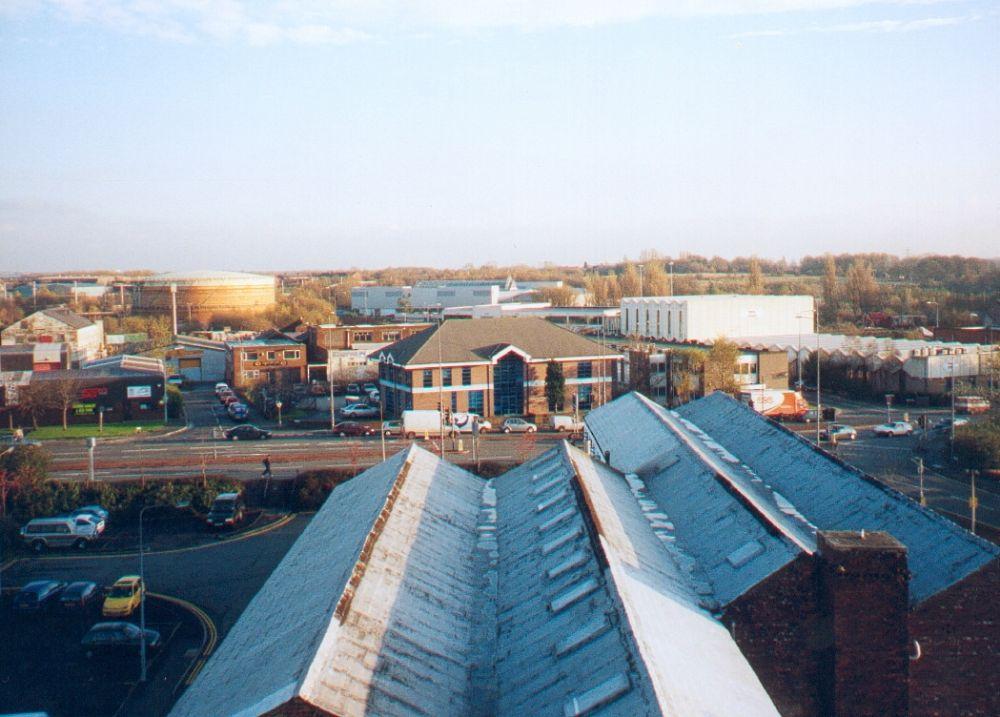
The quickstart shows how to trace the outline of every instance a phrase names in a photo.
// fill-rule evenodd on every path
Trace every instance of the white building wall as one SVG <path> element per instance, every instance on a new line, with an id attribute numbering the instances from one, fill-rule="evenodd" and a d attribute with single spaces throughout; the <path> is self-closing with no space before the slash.
<path id="1" fill-rule="evenodd" d="M 399 301 L 410 296 L 412 288 L 404 286 L 365 286 L 351 288 L 351 306 L 352 310 L 369 315 L 377 313 L 381 314 L 393 313 L 398 309 Z"/>
<path id="2" fill-rule="evenodd" d="M 747 337 L 779 334 L 812 333 L 814 300 L 812 296 L 705 295 L 701 296 L 656 297 L 629 297 L 621 300 L 622 333 L 671 341 L 709 341 L 719 337 Z"/>

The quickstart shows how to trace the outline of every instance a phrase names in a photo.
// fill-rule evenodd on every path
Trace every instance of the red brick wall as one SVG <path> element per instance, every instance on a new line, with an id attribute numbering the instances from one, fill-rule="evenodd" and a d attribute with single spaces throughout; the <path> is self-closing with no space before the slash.
<path id="1" fill-rule="evenodd" d="M 783 717 L 809 717 L 819 714 L 818 689 L 819 673 L 815 635 L 817 631 L 818 615 L 815 562 L 811 556 L 802 555 L 755 586 L 728 606 L 722 618 Z"/>
<path id="2" fill-rule="evenodd" d="M 927 600 L 910 613 L 910 636 L 920 644 L 922 654 L 919 660 L 910 662 L 910 714 L 916 717 L 933 716 L 947 717 L 965 715 L 1000 715 L 1000 561 L 996 559 L 959 583 Z"/>

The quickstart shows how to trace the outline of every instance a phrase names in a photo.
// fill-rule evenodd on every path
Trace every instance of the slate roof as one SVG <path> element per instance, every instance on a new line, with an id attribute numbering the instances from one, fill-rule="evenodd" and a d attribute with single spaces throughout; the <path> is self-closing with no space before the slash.
<path id="1" fill-rule="evenodd" d="M 644 482 L 650 498 L 658 505 L 661 528 L 671 535 L 677 548 L 687 557 L 694 579 L 705 581 L 708 589 L 702 595 L 704 605 L 715 608 L 724 606 L 803 553 L 796 537 L 813 549 L 816 541 L 803 526 L 781 514 L 775 517 L 776 526 L 746 506 L 749 501 L 778 505 L 766 492 L 753 490 L 758 485 L 748 473 L 746 482 L 737 475 L 730 476 L 738 487 L 750 482 L 747 498 L 741 498 L 733 487 L 715 477 L 721 465 L 708 463 L 691 448 L 692 444 L 708 448 L 670 417 L 665 409 L 637 393 L 630 393 L 591 412 L 585 420 L 591 438 L 600 454 L 610 450 L 611 465 L 624 472 L 636 474 Z M 731 472 L 741 470 L 734 465 Z"/>
<path id="2" fill-rule="evenodd" d="M 63 323 L 75 329 L 85 328 L 94 324 L 92 321 L 66 308 L 52 308 L 41 310 L 38 312 Z M 31 315 L 25 319 L 30 321 Z"/>
<path id="3" fill-rule="evenodd" d="M 497 555 L 496 715 L 588 714 L 606 704 L 607 715 L 777 715 L 776 709 L 726 629 L 699 605 L 686 571 L 658 538 L 622 475 L 565 444 L 495 479 Z"/>
<path id="4" fill-rule="evenodd" d="M 618 358 L 617 354 L 598 343 L 543 319 L 532 317 L 499 317 L 475 319 L 448 319 L 440 325 L 412 335 L 381 349 L 375 356 L 391 356 L 396 365 L 415 365 L 443 363 L 481 363 L 489 361 L 494 355 L 507 346 L 514 346 L 536 359 L 606 356 L 610 358 Z M 439 349 L 438 334 L 440 334 L 440 354 Z"/>

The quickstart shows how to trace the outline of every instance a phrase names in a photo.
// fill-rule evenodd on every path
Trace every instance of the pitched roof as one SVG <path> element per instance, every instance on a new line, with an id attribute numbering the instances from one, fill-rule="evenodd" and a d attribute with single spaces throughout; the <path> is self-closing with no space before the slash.
<path id="1" fill-rule="evenodd" d="M 682 435 L 694 438 L 686 449 L 687 455 L 708 470 L 649 477 L 650 490 L 677 530 L 678 545 L 692 552 L 713 579 L 710 536 L 699 534 L 697 522 L 684 531 L 685 513 L 692 505 L 684 480 L 697 482 L 697 489 L 710 490 L 712 473 L 730 488 L 737 487 L 740 500 L 730 505 L 752 515 L 738 516 L 716 504 L 701 517 L 704 531 L 713 532 L 709 519 L 716 514 L 732 524 L 716 534 L 720 544 L 730 548 L 736 535 L 746 543 L 731 555 L 738 562 L 748 556 L 755 563 L 774 549 L 774 542 L 762 539 L 753 522 L 775 526 L 801 549 L 808 550 L 807 534 L 819 530 L 887 531 L 907 547 L 910 573 L 910 604 L 917 604 L 950 586 L 998 556 L 1000 548 L 973 535 L 956 524 L 831 455 L 723 393 L 716 393 L 670 411 L 655 409 L 667 418 L 659 429 L 646 433 L 642 451 L 650 452 L 649 443 L 667 442 Z M 626 471 L 648 454 L 638 451 L 636 461 L 629 459 L 628 436 L 608 428 L 608 424 L 628 424 L 650 409 L 651 401 L 632 393 L 590 414 L 586 424 L 602 446 L 624 441 L 619 450 L 612 449 L 612 465 L 624 465 Z M 716 583 L 717 597 L 724 601 L 726 594 L 752 587 L 742 580 L 722 588 Z M 635 469 L 656 474 L 664 470 L 654 464 L 651 471 L 637 464 Z M 713 454 L 723 460 L 710 465 L 705 460 Z"/>
<path id="2" fill-rule="evenodd" d="M 546 320 L 534 317 L 500 317 L 475 319 L 448 319 L 438 326 L 419 332 L 381 349 L 375 356 L 390 356 L 397 365 L 448 363 L 479 363 L 488 361 L 506 346 L 513 346 L 535 359 L 605 356 L 617 359 L 616 353 L 596 342 Z"/>
<path id="3" fill-rule="evenodd" d="M 660 527 L 675 539 L 676 548 L 684 554 L 694 579 L 703 581 L 702 601 L 710 607 L 724 606 L 803 553 L 815 545 L 815 535 L 801 522 L 781 512 L 774 495 L 763 491 L 753 475 L 740 476 L 739 466 L 722 459 L 713 461 L 709 446 L 660 406 L 637 393 L 630 393 L 589 413 L 586 419 L 587 429 L 599 452 L 610 451 L 611 465 L 641 479 L 658 508 Z"/>
<path id="4" fill-rule="evenodd" d="M 48 309 L 44 309 L 38 312 L 63 323 L 72 328 L 77 329 L 84 328 L 93 325 L 92 321 L 66 308 L 52 308 Z M 31 316 L 26 318 L 30 320 Z"/>
<path id="5" fill-rule="evenodd" d="M 258 715 L 296 698 L 334 714 L 448 714 L 472 712 L 468 675 L 471 670 L 473 607 L 482 579 L 471 560 L 459 558 L 473 554 L 482 480 L 413 446 L 338 487 L 269 578 L 199 676 L 174 707 L 171 715 Z"/>
<path id="6" fill-rule="evenodd" d="M 641 498 L 619 473 L 564 444 L 492 481 L 496 492 L 497 580 L 496 715 L 582 714 L 606 700 L 614 714 L 777 715 L 776 709 L 725 627 L 698 605 L 697 595 L 681 560 L 653 530 L 654 521 L 640 507 Z"/>

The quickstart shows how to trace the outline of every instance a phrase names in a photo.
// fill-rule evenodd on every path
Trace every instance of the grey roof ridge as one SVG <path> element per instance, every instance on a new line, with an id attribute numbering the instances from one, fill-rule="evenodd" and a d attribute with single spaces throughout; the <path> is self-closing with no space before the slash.
<path id="1" fill-rule="evenodd" d="M 798 512 L 788 500 L 775 491 L 745 464 L 739 463 L 740 471 L 736 470 L 731 463 L 738 460 L 720 445 L 710 446 L 708 436 L 692 422 L 682 418 L 674 413 L 663 410 L 642 394 L 635 394 L 670 431 L 700 460 L 713 471 L 717 479 L 721 481 L 761 520 L 765 522 L 798 548 L 808 554 L 816 552 L 816 538 L 817 528 Z"/>
<path id="2" fill-rule="evenodd" d="M 405 481 L 408 472 L 414 461 L 415 453 L 421 450 L 416 443 L 411 443 L 401 466 L 387 495 L 381 511 L 364 542 L 361 552 L 333 609 L 329 615 L 329 620 L 324 630 L 318 632 L 308 651 L 310 656 L 294 685 L 291 696 L 301 696 L 308 702 L 306 696 L 310 686 L 320 679 L 318 672 L 321 666 L 317 664 L 317 655 L 325 647 L 334 647 L 338 636 L 337 627 L 343 623 L 349 611 L 355 590 L 363 578 L 367 561 L 380 535 L 388 514 L 392 509 Z"/>
<path id="3" fill-rule="evenodd" d="M 840 458 L 817 446 L 796 432 L 777 422 L 770 419 L 765 419 L 770 427 L 791 436 L 825 459 L 852 473 L 856 477 L 882 491 L 894 500 L 902 502 L 923 513 L 953 534 L 960 535 L 966 540 L 985 549 L 995 557 L 1000 556 L 1000 547 L 993 543 L 963 528 L 953 521 L 943 516 L 927 506 L 923 506 L 902 492 L 882 482 Z M 736 401 L 741 409 L 752 413 L 758 417 L 763 418 L 747 405 Z"/>
<path id="4" fill-rule="evenodd" d="M 687 591 L 692 605 L 697 605 L 709 612 L 716 606 L 707 602 L 698 591 L 695 585 L 700 582 L 709 582 L 706 577 L 695 575 L 697 561 L 675 543 L 662 540 L 650 524 L 650 531 L 654 534 L 677 573 L 685 578 L 683 584 Z M 571 470 L 577 483 L 582 484 L 574 452 L 589 457 L 583 451 L 570 445 L 567 440 L 562 440 L 561 445 L 563 457 Z M 600 532 L 600 518 L 592 513 L 590 505 L 585 500 L 580 502 L 580 511 L 588 516 L 589 520 L 584 521 L 587 530 L 591 531 L 591 526 Z M 602 461 L 596 461 L 605 469 L 620 476 L 622 482 L 629 486 L 630 491 L 636 499 L 636 509 L 646 514 L 639 503 L 639 499 L 632 490 L 632 486 L 625 474 Z M 600 541 L 594 536 L 594 545 L 600 546 Z"/>

